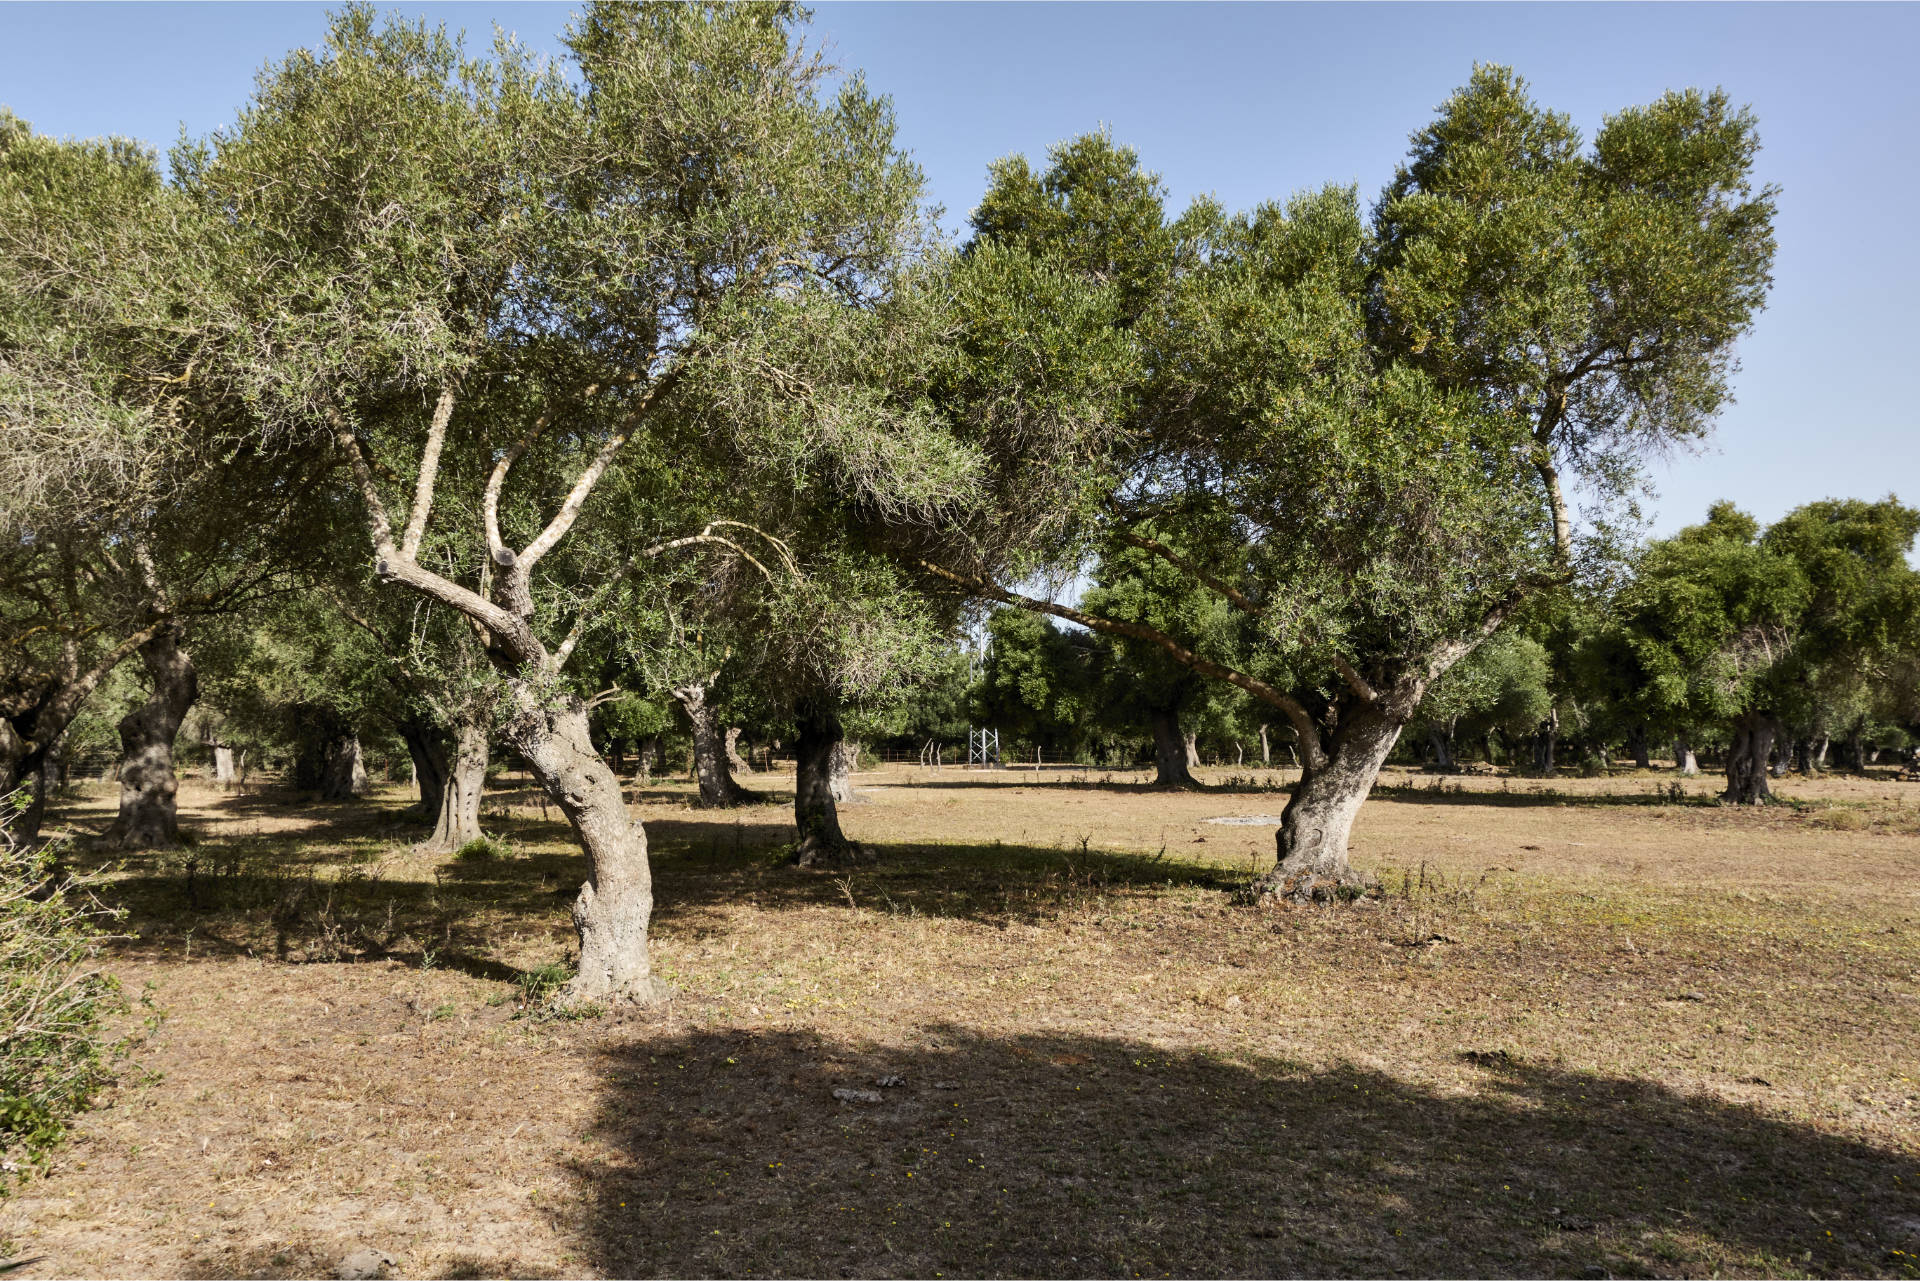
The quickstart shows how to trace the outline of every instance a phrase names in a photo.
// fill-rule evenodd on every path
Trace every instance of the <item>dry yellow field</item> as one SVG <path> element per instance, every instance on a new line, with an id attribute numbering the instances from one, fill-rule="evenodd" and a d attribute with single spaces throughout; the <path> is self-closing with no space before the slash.
<path id="1" fill-rule="evenodd" d="M 799 872 L 778 862 L 791 828 L 779 803 L 717 815 L 688 808 L 683 784 L 634 798 L 655 844 L 657 960 L 679 994 L 656 1012 L 558 1020 L 520 999 L 572 941 L 566 905 L 582 871 L 562 826 L 510 780 L 486 805 L 516 856 L 464 865 L 410 854 L 400 790 L 363 805 L 316 807 L 272 791 L 230 797 L 188 784 L 182 811 L 201 836 L 191 853 L 112 864 L 101 895 L 131 910 L 108 966 L 165 1012 L 119 1085 L 43 1179 L 0 1207 L 0 1233 L 43 1260 L 18 1275 L 311 1276 L 362 1245 L 388 1253 L 395 1275 L 1920 1275 L 1920 786 L 1883 780 L 1783 781 L 1790 804 L 1750 813 L 1708 805 L 1711 777 L 1670 795 L 1671 774 L 1554 781 L 1389 776 L 1361 816 L 1353 851 L 1385 893 L 1347 907 L 1251 907 L 1236 892 L 1272 849 L 1272 829 L 1207 820 L 1280 813 L 1285 773 L 1215 771 L 1207 793 L 1158 794 L 1125 777 L 947 771 L 865 773 L 845 825 L 878 856 L 850 872 Z M 112 797 L 97 785 L 63 815 L 77 833 L 105 825 Z M 787 779 L 756 777 L 780 801 Z"/>

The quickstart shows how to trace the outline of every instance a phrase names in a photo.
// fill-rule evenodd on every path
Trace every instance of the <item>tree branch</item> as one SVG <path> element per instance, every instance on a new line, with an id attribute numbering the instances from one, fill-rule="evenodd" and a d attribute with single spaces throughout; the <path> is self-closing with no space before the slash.
<path id="1" fill-rule="evenodd" d="M 1118 531 L 1118 536 L 1130 545 L 1154 554 L 1222 595 L 1238 608 L 1250 614 L 1257 615 L 1263 613 L 1264 609 L 1241 592 L 1203 570 L 1161 543 L 1126 531 Z"/>
<path id="2" fill-rule="evenodd" d="M 449 385 L 442 389 L 432 418 L 417 477 L 414 497 L 401 547 L 401 555 L 415 559 L 425 531 L 434 495 L 439 461 L 455 400 L 454 388 Z"/>
<path id="3" fill-rule="evenodd" d="M 1314 757 L 1324 760 L 1318 728 L 1304 706 L 1283 691 L 1242 672 L 1201 657 L 1166 634 L 1144 624 L 1108 619 L 1047 601 L 1013 593 L 977 577 L 960 574 L 923 559 L 916 561 L 922 569 L 975 595 L 1036 612 L 1060 617 L 1094 630 L 1145 641 L 1161 647 L 1175 661 L 1200 674 L 1226 681 L 1282 711 L 1298 733 L 1303 744 Z"/>

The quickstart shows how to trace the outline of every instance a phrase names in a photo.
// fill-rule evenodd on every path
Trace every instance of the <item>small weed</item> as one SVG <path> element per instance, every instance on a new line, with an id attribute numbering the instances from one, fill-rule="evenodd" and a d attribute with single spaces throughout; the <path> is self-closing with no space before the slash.
<path id="1" fill-rule="evenodd" d="M 428 1016 L 429 1021 L 439 1021 L 451 1018 L 456 1012 L 456 1006 L 450 1001 L 441 1003 L 434 1007 Z"/>
<path id="2" fill-rule="evenodd" d="M 554 961 L 525 972 L 518 978 L 517 983 L 523 1004 L 537 1005 L 545 1002 L 572 977 L 567 966 Z"/>

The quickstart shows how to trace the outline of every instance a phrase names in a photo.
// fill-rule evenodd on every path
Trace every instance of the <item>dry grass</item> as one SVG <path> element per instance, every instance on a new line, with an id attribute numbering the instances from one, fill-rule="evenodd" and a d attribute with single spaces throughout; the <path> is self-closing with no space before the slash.
<path id="1" fill-rule="evenodd" d="M 1920 787 L 1846 778 L 1784 784 L 1794 804 L 1752 813 L 1705 806 L 1712 779 L 1669 797 L 1669 775 L 1555 782 L 1392 776 L 1363 814 L 1354 849 L 1389 892 L 1352 908 L 1248 909 L 1234 893 L 1271 849 L 1271 828 L 1209 824 L 1208 817 L 1280 812 L 1277 771 L 1205 793 L 1155 794 L 1128 781 L 905 770 L 860 777 L 869 801 L 844 817 L 881 857 L 850 872 L 803 873 L 778 866 L 784 809 L 701 814 L 671 785 L 639 798 L 657 856 L 656 957 L 680 993 L 665 1010 L 617 1019 L 545 1020 L 519 997 L 570 945 L 565 903 L 581 872 L 555 816 L 510 789 L 487 803 L 517 856 L 461 865 L 411 855 L 399 797 L 339 808 L 184 790 L 202 841 L 189 855 L 125 862 L 112 883 L 136 932 L 111 962 L 132 986 L 151 982 L 168 1019 L 108 1107 L 88 1117 L 55 1173 L 0 1211 L 0 1230 L 47 1259 L 24 1275 L 296 1275 L 322 1273 L 363 1242 L 395 1256 L 400 1274 L 1182 1275 L 1187 1274 L 1920 1275 L 1920 938 Z M 104 788 L 70 811 L 77 828 L 105 823 Z M 836 1102 L 834 1088 L 872 1089 L 880 1103 Z"/>

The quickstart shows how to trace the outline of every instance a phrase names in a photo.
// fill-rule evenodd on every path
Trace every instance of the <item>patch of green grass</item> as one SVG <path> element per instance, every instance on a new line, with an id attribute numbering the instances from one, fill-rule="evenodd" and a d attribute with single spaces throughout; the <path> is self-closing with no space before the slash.
<path id="1" fill-rule="evenodd" d="M 511 857 L 511 847 L 497 837 L 482 836 L 466 842 L 455 853 L 454 857 L 456 861 L 468 863 L 498 861 Z"/>

